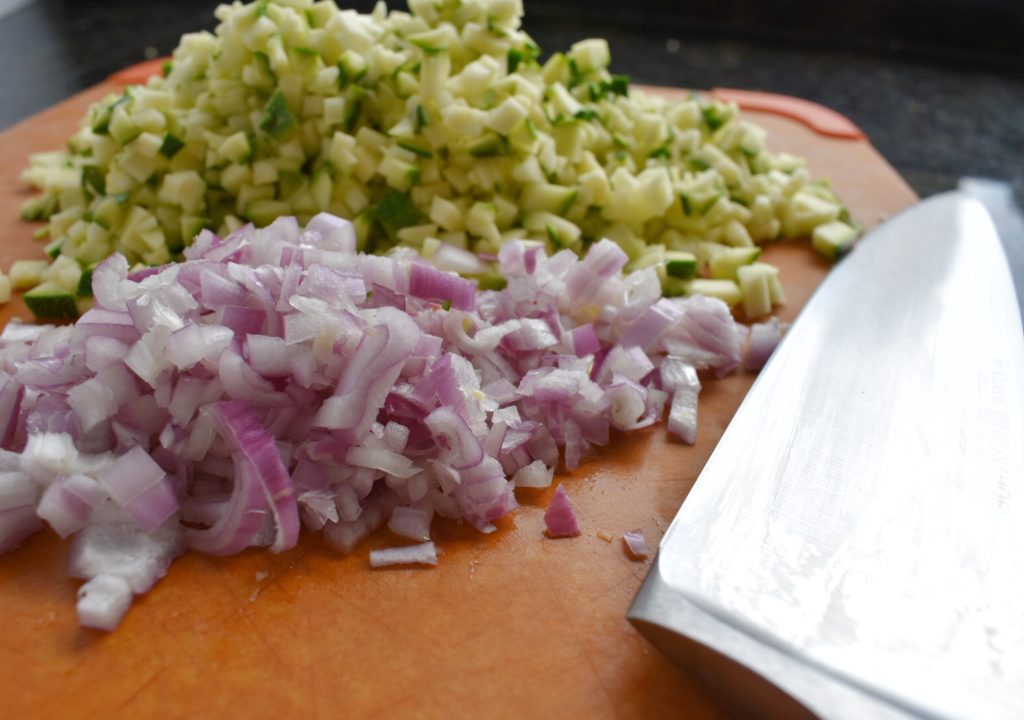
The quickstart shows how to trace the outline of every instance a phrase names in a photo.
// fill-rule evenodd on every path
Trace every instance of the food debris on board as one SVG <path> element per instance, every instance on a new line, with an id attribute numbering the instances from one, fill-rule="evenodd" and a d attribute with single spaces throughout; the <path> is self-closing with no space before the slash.
<path id="1" fill-rule="evenodd" d="M 411 14 L 378 9 L 365 16 L 320 2 L 260 2 L 219 7 L 217 32 L 185 35 L 165 75 L 95 104 L 65 151 L 36 156 L 24 178 L 44 192 L 25 205 L 26 219 L 46 219 L 47 261 L 21 260 L 0 278 L 0 299 L 19 287 L 36 316 L 78 318 L 73 326 L 8 324 L 0 337 L 0 553 L 47 525 L 72 541 L 71 575 L 84 580 L 77 609 L 83 626 L 115 629 L 135 595 L 147 591 L 186 548 L 222 556 L 260 545 L 278 553 L 294 546 L 303 526 L 347 553 L 385 522 L 396 535 L 420 544 L 372 551 L 370 565 L 437 564 L 430 528 L 435 517 L 458 519 L 485 533 L 516 507 L 515 488 L 549 488 L 560 461 L 569 470 L 612 433 L 653 426 L 669 411 L 668 431 L 693 444 L 700 379 L 761 365 L 782 331 L 771 319 L 751 338 L 729 309 L 742 304 L 749 319 L 766 314 L 784 298 L 776 269 L 760 262 L 757 244 L 831 223 L 824 239 L 849 241 L 847 212 L 826 184 L 812 182 L 801 160 L 765 149 L 764 134 L 730 106 L 697 96 L 672 101 L 630 90 L 627 79 L 610 74 L 607 42 L 587 39 L 541 63 L 539 50 L 519 28 L 523 8 L 516 0 L 467 0 L 458 13 L 436 0 L 410 2 Z M 565 487 L 558 485 L 545 515 L 549 536 L 580 535 Z"/>

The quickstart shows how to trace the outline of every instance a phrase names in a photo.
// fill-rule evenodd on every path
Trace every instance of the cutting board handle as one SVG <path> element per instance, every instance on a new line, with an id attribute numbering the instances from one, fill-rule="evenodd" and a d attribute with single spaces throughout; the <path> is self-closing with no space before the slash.
<path id="1" fill-rule="evenodd" d="M 821 135 L 842 139 L 863 140 L 866 136 L 852 121 L 834 110 L 814 102 L 791 96 L 765 92 L 725 88 L 715 88 L 710 92 L 713 98 L 726 102 L 735 102 L 741 109 L 771 113 L 797 120 Z"/>

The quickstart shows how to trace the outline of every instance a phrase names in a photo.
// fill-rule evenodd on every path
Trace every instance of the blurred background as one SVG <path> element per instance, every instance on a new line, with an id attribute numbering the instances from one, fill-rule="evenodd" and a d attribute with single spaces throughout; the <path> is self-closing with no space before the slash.
<path id="1" fill-rule="evenodd" d="M 1024 198 L 1024 0 L 716 0 L 708 3 L 673 0 L 526 0 L 526 29 L 546 53 L 565 49 L 580 38 L 607 37 L 613 56 L 612 72 L 628 74 L 634 82 L 690 88 L 733 87 L 789 94 L 819 102 L 849 117 L 921 196 L 955 187 L 962 176 L 999 179 Z M 0 130 L 7 127 L 132 63 L 171 52 L 183 32 L 213 28 L 214 1 L 200 0 L 141 2 L 134 0 L 0 0 Z M 340 0 L 340 6 L 369 11 L 373 2 Z"/>

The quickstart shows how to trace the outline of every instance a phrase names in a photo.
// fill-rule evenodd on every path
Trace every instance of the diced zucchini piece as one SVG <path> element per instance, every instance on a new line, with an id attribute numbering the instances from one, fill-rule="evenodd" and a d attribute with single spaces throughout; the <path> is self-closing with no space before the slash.
<path id="1" fill-rule="evenodd" d="M 695 276 L 697 268 L 697 258 L 693 253 L 685 251 L 666 251 L 664 255 L 665 271 L 668 277 L 685 280 L 691 279 Z"/>
<path id="2" fill-rule="evenodd" d="M 560 215 L 564 215 L 569 209 L 577 198 L 579 193 L 576 188 L 548 183 L 533 183 L 525 186 L 520 196 L 519 203 L 523 211 L 546 211 Z"/>
<path id="3" fill-rule="evenodd" d="M 13 263 L 9 272 L 9 276 L 12 287 L 16 289 L 24 289 L 34 287 L 40 282 L 42 274 L 49 264 L 44 260 L 18 260 Z"/>
<path id="4" fill-rule="evenodd" d="M 23 297 L 27 307 L 37 318 L 52 319 L 61 319 L 74 318 L 78 316 L 78 310 L 74 294 L 53 280 L 38 285 L 25 293 Z"/>
<path id="5" fill-rule="evenodd" d="M 743 306 L 746 317 L 750 320 L 769 314 L 772 309 L 772 298 L 771 285 L 772 267 L 761 263 L 742 266 L 737 269 L 737 278 L 743 297 Z"/>
<path id="6" fill-rule="evenodd" d="M 423 216 L 407 194 L 399 192 L 391 192 L 383 197 L 375 209 L 374 216 L 389 236 L 393 239 L 397 238 L 398 232 L 403 228 L 419 224 Z"/>
<path id="7" fill-rule="evenodd" d="M 184 141 L 173 133 L 169 132 L 164 134 L 164 140 L 160 144 L 160 154 L 166 158 L 173 158 L 185 145 Z"/>
<path id="8" fill-rule="evenodd" d="M 709 261 L 709 268 L 712 278 L 736 280 L 738 268 L 756 262 L 762 250 L 758 247 L 722 247 L 714 252 Z"/>
<path id="9" fill-rule="evenodd" d="M 220 146 L 219 151 L 223 157 L 235 163 L 244 163 L 248 161 L 252 154 L 252 150 L 249 139 L 245 132 L 239 131 L 224 139 Z"/>
<path id="10" fill-rule="evenodd" d="M 822 197 L 804 188 L 797 192 L 783 208 L 782 213 L 782 228 L 785 235 L 792 237 L 800 237 L 812 234 L 815 227 L 825 224 L 838 219 L 842 211 L 841 205 L 831 200 Z"/>
<path id="11" fill-rule="evenodd" d="M 455 232 L 465 229 L 465 224 L 462 214 L 456 204 L 436 194 L 432 199 L 429 216 L 431 220 L 448 231 Z"/>
<path id="12" fill-rule="evenodd" d="M 690 295 L 699 294 L 720 299 L 731 307 L 739 304 L 744 299 L 744 295 L 737 283 L 731 280 L 697 278 L 685 284 L 685 294 Z"/>
<path id="13" fill-rule="evenodd" d="M 158 196 L 161 201 L 179 206 L 186 212 L 193 213 L 202 208 L 206 186 L 198 172 L 191 170 L 165 174 Z"/>
<path id="14" fill-rule="evenodd" d="M 45 193 L 34 197 L 24 202 L 21 208 L 21 216 L 24 220 L 31 221 L 43 220 L 49 218 L 57 208 L 57 196 L 50 193 Z"/>
<path id="15" fill-rule="evenodd" d="M 611 56 L 607 40 L 603 39 L 586 39 L 573 44 L 568 54 L 569 61 L 579 73 L 584 73 L 605 68 L 610 64 Z"/>
<path id="16" fill-rule="evenodd" d="M 468 147 L 469 153 L 475 157 L 487 157 L 501 154 L 506 151 L 505 142 L 501 136 L 493 133 L 487 133 L 478 139 L 470 143 Z"/>
<path id="17" fill-rule="evenodd" d="M 815 227 L 812 234 L 812 245 L 821 255 L 830 260 L 836 260 L 840 258 L 851 249 L 858 235 L 857 229 L 839 220 L 835 220 Z"/>
<path id="18" fill-rule="evenodd" d="M 260 129 L 273 138 L 278 139 L 284 136 L 295 127 L 296 123 L 295 117 L 282 93 L 279 89 L 270 99 L 265 106 L 259 124 Z"/>
<path id="19" fill-rule="evenodd" d="M 250 220 L 258 225 L 263 226 L 268 225 L 279 217 L 289 215 L 293 212 L 291 206 L 285 201 L 269 199 L 262 199 L 251 202 L 246 210 L 246 214 Z"/>

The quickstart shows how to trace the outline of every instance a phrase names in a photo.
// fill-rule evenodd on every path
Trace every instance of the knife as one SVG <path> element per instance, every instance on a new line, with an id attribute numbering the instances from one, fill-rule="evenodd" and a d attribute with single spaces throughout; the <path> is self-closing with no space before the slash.
<path id="1" fill-rule="evenodd" d="M 933 197 L 892 218 L 862 240 L 822 283 L 753 385 L 662 540 L 657 556 L 627 615 L 636 628 L 662 650 L 695 673 L 734 713 L 758 716 L 817 716 L 825 718 L 1024 717 L 1024 346 L 1024 331 L 1006 258 L 991 220 L 979 201 L 953 191 Z"/>

